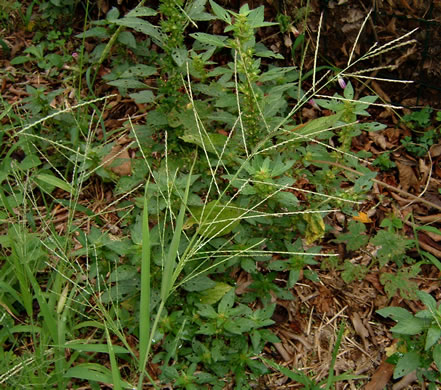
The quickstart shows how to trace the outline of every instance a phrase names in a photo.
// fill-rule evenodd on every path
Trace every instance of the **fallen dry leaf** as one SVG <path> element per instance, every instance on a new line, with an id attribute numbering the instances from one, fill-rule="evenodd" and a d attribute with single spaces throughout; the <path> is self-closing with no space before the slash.
<path id="1" fill-rule="evenodd" d="M 388 363 L 384 360 L 377 369 L 377 370 L 371 378 L 370 382 L 366 384 L 363 390 L 383 390 L 390 379 L 394 371 L 395 365 Z"/>
<path id="2" fill-rule="evenodd" d="M 356 216 L 354 216 L 351 218 L 355 221 L 358 221 L 364 223 L 364 224 L 371 223 L 373 222 L 366 213 L 362 212 L 358 212 L 360 213 Z"/>
<path id="3" fill-rule="evenodd" d="M 417 191 L 418 191 L 419 186 L 419 182 L 416 176 L 414 171 L 411 166 L 404 163 L 400 162 L 397 161 L 396 163 L 399 173 L 399 177 L 401 188 L 406 191 L 407 191 L 411 188 L 412 188 Z"/>
<path id="4" fill-rule="evenodd" d="M 111 150 L 109 154 L 104 157 L 103 162 L 104 167 L 109 169 L 116 174 L 120 176 L 127 176 L 131 174 L 131 159 L 127 148 L 123 149 L 122 145 L 115 145 Z"/>

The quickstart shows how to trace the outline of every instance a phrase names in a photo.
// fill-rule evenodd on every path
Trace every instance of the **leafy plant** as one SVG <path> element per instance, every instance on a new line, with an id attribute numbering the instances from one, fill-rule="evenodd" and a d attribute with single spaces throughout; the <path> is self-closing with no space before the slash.
<path id="1" fill-rule="evenodd" d="M 429 293 L 420 290 L 416 294 L 426 307 L 426 309 L 418 312 L 414 315 L 406 309 L 399 307 L 388 307 L 376 311 L 383 317 L 390 318 L 398 323 L 390 329 L 399 340 L 395 347 L 395 352 L 387 360 L 396 365 L 393 376 L 396 380 L 416 370 L 417 377 L 420 382 L 430 381 L 429 389 L 434 389 L 438 388 L 441 369 L 441 346 L 440 342 L 441 336 L 441 307 Z"/>

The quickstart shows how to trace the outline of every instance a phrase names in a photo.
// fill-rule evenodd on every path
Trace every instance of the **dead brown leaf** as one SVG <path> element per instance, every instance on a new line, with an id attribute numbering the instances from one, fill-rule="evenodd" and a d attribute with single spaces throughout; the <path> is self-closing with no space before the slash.
<path id="1" fill-rule="evenodd" d="M 131 159 L 129 153 L 127 149 L 120 145 L 115 145 L 107 156 L 104 157 L 103 162 L 104 167 L 111 170 L 111 171 L 120 176 L 129 176 L 131 173 Z"/>
<path id="2" fill-rule="evenodd" d="M 370 382 L 366 384 L 363 390 L 383 390 L 386 386 L 390 379 L 394 371 L 395 365 L 388 363 L 384 360 L 377 369 L 377 370 L 371 378 Z"/>
<path id="3" fill-rule="evenodd" d="M 416 176 L 414 171 L 413 168 L 405 163 L 397 161 L 396 163 L 399 173 L 399 177 L 401 188 L 406 191 L 407 191 L 411 188 L 412 188 L 417 191 L 418 191 L 419 187 L 419 181 Z"/>

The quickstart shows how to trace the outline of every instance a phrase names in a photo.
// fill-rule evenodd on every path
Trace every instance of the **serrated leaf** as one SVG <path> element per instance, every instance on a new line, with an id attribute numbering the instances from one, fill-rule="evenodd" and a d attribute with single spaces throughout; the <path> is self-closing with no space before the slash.
<path id="1" fill-rule="evenodd" d="M 396 379 L 400 378 L 410 373 L 418 368 L 420 363 L 420 357 L 418 353 L 414 351 L 411 351 L 402 356 L 398 361 L 396 366 L 394 370 L 393 378 Z"/>
<path id="2" fill-rule="evenodd" d="M 200 42 L 204 44 L 205 44 L 218 47 L 224 47 L 226 46 L 225 41 L 227 38 L 226 36 L 217 35 L 213 35 L 205 33 L 191 33 L 190 36 Z"/>

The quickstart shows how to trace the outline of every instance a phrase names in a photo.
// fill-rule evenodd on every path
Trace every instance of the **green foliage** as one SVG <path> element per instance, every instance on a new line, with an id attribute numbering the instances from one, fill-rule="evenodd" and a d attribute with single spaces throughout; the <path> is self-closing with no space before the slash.
<path id="1" fill-rule="evenodd" d="M 408 152 L 418 157 L 421 157 L 428 153 L 429 148 L 439 140 L 440 136 L 440 132 L 439 123 L 437 128 L 430 128 L 432 121 L 432 115 L 433 109 L 429 107 L 426 107 L 421 110 L 403 116 L 402 120 L 408 128 L 409 127 L 412 131 L 412 136 L 405 136 L 401 141 L 402 144 Z M 438 115 L 435 118 L 436 122 L 440 122 Z"/>
<path id="2" fill-rule="evenodd" d="M 432 387 L 436 388 L 441 372 L 441 346 L 440 342 L 441 336 L 441 305 L 437 303 L 431 295 L 423 291 L 418 291 L 416 294 L 426 307 L 426 309 L 418 312 L 414 315 L 404 308 L 398 307 L 390 307 L 377 310 L 377 313 L 384 317 L 393 319 L 397 324 L 390 329 L 399 340 L 397 348 L 399 352 L 395 352 L 388 360 L 396 365 L 393 376 L 396 379 L 400 378 L 411 372 L 416 370 L 417 377 L 420 382 L 429 381 Z"/>

